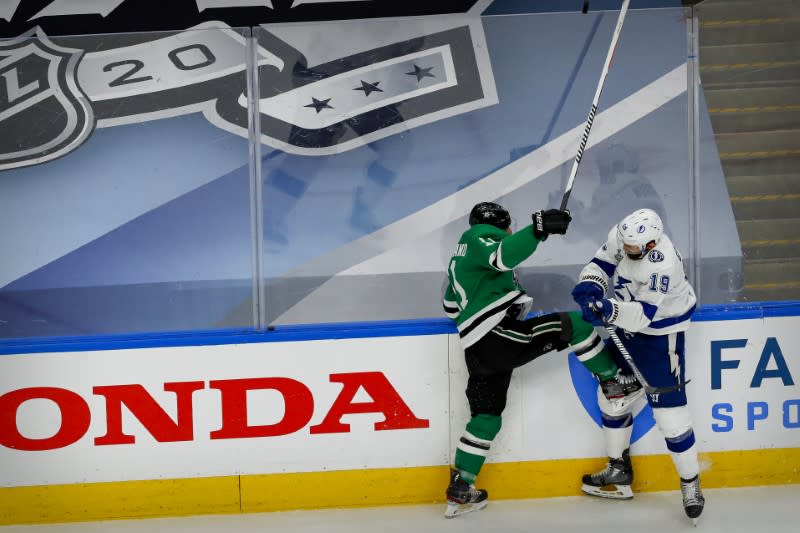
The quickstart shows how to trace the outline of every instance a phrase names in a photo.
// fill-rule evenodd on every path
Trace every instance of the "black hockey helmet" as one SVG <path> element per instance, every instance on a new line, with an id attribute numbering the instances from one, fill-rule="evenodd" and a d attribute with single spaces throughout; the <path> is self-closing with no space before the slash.
<path id="1" fill-rule="evenodd" d="M 483 202 L 475 205 L 470 212 L 469 221 L 470 226 L 478 224 L 488 224 L 496 227 L 500 229 L 505 230 L 509 228 L 511 224 L 511 218 L 509 212 L 497 203 L 489 202 Z"/>

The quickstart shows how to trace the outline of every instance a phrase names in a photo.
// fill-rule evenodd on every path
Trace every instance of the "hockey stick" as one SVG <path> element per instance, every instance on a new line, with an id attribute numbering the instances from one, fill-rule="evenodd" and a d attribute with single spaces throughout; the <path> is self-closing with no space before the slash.
<path id="1" fill-rule="evenodd" d="M 629 4 L 631 0 L 623 0 L 622 6 L 620 12 L 600 78 L 597 86 L 583 134 L 575 160 L 573 164 L 563 197 L 561 203 L 560 210 L 565 210 L 569 199 L 578 168 L 584 152 L 592 125 L 594 120 L 603 86 L 611 65 Z"/>
<path id="2" fill-rule="evenodd" d="M 673 392 L 679 390 L 684 387 L 689 381 L 666 387 L 652 387 L 646 380 L 616 332 L 616 328 L 607 322 L 603 313 L 601 304 L 596 300 L 589 304 L 594 313 L 600 320 L 615 345 L 629 366 L 647 394 L 659 394 Z"/>
<path id="3" fill-rule="evenodd" d="M 641 384 L 647 394 L 660 394 L 672 392 L 679 390 L 684 387 L 687 382 L 665 387 L 654 387 L 648 384 L 648 383 L 634 362 L 630 354 L 617 335 L 614 327 L 603 320 L 604 327 L 617 348 L 620 352 L 628 365 L 629 365 L 637 379 Z"/>

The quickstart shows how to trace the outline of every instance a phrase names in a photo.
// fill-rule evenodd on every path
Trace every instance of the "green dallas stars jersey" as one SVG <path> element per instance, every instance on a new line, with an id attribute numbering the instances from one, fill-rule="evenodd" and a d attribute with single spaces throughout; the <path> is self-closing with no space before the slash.
<path id="1" fill-rule="evenodd" d="M 443 307 L 448 317 L 455 319 L 463 347 L 467 348 L 486 334 L 502 320 L 510 306 L 530 301 L 514 275 L 513 269 L 532 254 L 540 242 L 534 234 L 532 226 L 528 226 L 511 235 L 503 230 L 487 224 L 476 224 L 464 232 L 448 265 L 448 283 L 443 300 Z"/>

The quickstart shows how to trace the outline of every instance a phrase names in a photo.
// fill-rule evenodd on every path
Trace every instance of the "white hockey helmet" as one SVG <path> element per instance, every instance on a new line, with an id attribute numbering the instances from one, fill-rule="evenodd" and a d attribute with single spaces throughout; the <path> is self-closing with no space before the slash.
<path id="1" fill-rule="evenodd" d="M 639 209 L 624 218 L 617 226 L 618 234 L 624 245 L 631 247 L 636 247 L 639 251 L 638 255 L 629 253 L 629 257 L 636 259 L 641 257 L 648 251 L 647 246 L 652 240 L 657 246 L 663 233 L 663 223 L 659 215 L 654 211 L 650 209 Z"/>

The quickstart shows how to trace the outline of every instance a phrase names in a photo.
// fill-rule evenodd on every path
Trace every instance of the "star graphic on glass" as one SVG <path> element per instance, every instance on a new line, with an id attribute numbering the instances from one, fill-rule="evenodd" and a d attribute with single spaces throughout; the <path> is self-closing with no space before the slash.
<path id="1" fill-rule="evenodd" d="M 369 96 L 373 92 L 377 91 L 380 92 L 384 91 L 378 87 L 380 82 L 369 83 L 361 80 L 361 87 L 357 87 L 352 90 L 357 90 L 364 91 L 365 96 Z"/>
<path id="2" fill-rule="evenodd" d="M 405 73 L 408 75 L 412 75 L 416 76 L 418 82 L 422 80 L 422 79 L 426 77 L 430 77 L 434 78 L 435 76 L 430 72 L 434 67 L 422 68 L 418 67 L 420 66 L 414 65 L 414 71 Z"/>
<path id="3" fill-rule="evenodd" d="M 305 107 L 309 108 L 313 107 L 318 114 L 323 109 L 327 108 L 328 109 L 332 109 L 334 108 L 327 103 L 332 99 L 330 98 L 323 100 L 319 100 L 313 97 L 312 98 L 312 103 L 304 106 Z"/>

